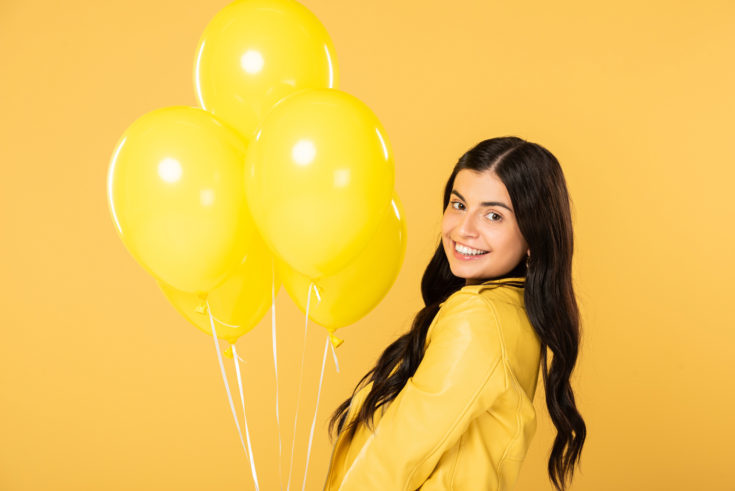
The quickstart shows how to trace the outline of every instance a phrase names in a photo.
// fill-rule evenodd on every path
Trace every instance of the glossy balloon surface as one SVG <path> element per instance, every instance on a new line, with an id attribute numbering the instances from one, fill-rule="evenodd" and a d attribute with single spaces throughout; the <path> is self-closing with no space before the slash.
<path id="1" fill-rule="evenodd" d="M 356 97 L 335 89 L 304 90 L 281 100 L 263 122 L 248 151 L 245 173 L 247 199 L 258 229 L 276 256 L 307 277 L 316 278 L 335 273 L 345 266 L 364 248 L 390 204 L 394 180 L 394 160 L 386 132 L 375 114 Z"/>
<path id="2" fill-rule="evenodd" d="M 218 337 L 233 343 L 241 336 L 252 330 L 272 306 L 272 284 L 275 279 L 275 294 L 280 288 L 280 280 L 273 270 L 273 260 L 264 243 L 259 240 L 251 246 L 246 258 L 226 280 L 206 295 L 215 321 L 215 329 Z M 212 333 L 209 315 L 203 307 L 203 299 L 195 294 L 178 290 L 158 280 L 159 286 L 171 304 L 188 320 L 198 328 L 209 335 Z"/>
<path id="3" fill-rule="evenodd" d="M 320 299 L 312 292 L 308 316 L 315 322 L 331 330 L 350 325 L 362 318 L 376 306 L 389 290 L 398 275 L 404 259 L 406 247 L 406 229 L 402 207 L 395 193 L 391 205 L 384 215 L 376 232 L 360 255 L 343 269 L 335 274 L 318 279 L 315 284 L 319 292 Z M 301 310 L 305 312 L 310 279 L 295 271 L 284 263 L 278 262 L 278 272 L 288 293 Z"/>
<path id="4" fill-rule="evenodd" d="M 251 139 L 258 124 L 277 101 L 295 91 L 307 88 L 337 88 L 338 72 L 335 49 L 326 29 L 308 9 L 297 2 L 289 0 L 240 0 L 231 3 L 218 12 L 205 28 L 198 44 L 194 68 L 194 86 L 201 106 L 232 126 L 246 138 Z"/>
<path id="5" fill-rule="evenodd" d="M 107 193 L 109 207 L 115 226 L 126 247 L 138 262 L 152 275 L 178 289 L 191 292 L 207 292 L 218 284 L 239 265 L 248 252 L 249 245 L 257 234 L 248 210 L 243 187 L 243 166 L 246 150 L 244 140 L 210 114 L 198 108 L 180 106 L 155 110 L 139 118 L 125 131 L 116 147 L 108 170 Z"/>

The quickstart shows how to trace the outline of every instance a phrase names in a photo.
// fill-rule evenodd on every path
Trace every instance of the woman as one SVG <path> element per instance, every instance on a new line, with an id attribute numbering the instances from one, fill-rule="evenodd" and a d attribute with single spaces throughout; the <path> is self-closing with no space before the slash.
<path id="1" fill-rule="evenodd" d="M 533 401 L 540 367 L 543 376 L 548 410 L 557 432 L 548 464 L 549 477 L 557 490 L 564 490 L 571 479 L 586 436 L 586 426 L 576 406 L 569 378 L 577 360 L 579 341 L 579 315 L 571 279 L 573 236 L 569 199 L 562 170 L 556 158 L 542 146 L 512 136 L 485 140 L 460 157 L 445 187 L 441 242 L 422 277 L 422 294 L 426 306 L 416 315 L 410 331 L 386 348 L 376 364 L 358 383 L 352 397 L 343 402 L 331 416 L 330 434 L 337 423 L 337 437 L 324 490 L 511 490 L 537 426 Z M 554 356 L 547 368 L 547 347 Z"/>

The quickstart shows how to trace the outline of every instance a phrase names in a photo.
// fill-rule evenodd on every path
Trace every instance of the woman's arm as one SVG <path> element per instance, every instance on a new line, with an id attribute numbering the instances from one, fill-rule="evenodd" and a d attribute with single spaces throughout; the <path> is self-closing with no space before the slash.
<path id="1" fill-rule="evenodd" d="M 346 474 L 339 489 L 343 491 L 363 490 L 415 490 L 428 478 L 444 451 L 454 445 L 472 421 L 490 407 L 495 399 L 508 389 L 501 332 L 494 308 L 489 300 L 474 292 L 459 292 L 450 297 L 439 312 L 427 350 L 414 376 L 409 379 L 400 393 L 388 406 L 373 433 L 366 442 Z"/>

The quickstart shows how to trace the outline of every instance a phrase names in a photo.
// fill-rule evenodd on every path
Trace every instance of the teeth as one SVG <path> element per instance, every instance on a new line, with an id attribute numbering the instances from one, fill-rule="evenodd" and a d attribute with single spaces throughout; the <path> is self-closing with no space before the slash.
<path id="1" fill-rule="evenodd" d="M 479 250 L 466 247 L 457 243 L 455 243 L 455 250 L 463 254 L 468 255 L 480 255 L 485 253 L 488 251 Z"/>

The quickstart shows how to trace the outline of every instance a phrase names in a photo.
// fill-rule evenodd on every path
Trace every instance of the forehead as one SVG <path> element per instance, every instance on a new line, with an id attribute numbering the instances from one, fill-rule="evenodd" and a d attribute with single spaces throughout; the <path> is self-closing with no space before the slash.
<path id="1" fill-rule="evenodd" d="M 510 206 L 511 201 L 509 195 L 505 186 L 495 173 L 488 171 L 479 172 L 468 169 L 464 169 L 459 171 L 455 178 L 453 185 L 453 189 L 457 191 L 467 200 L 471 202 L 498 201 L 508 204 Z"/>

